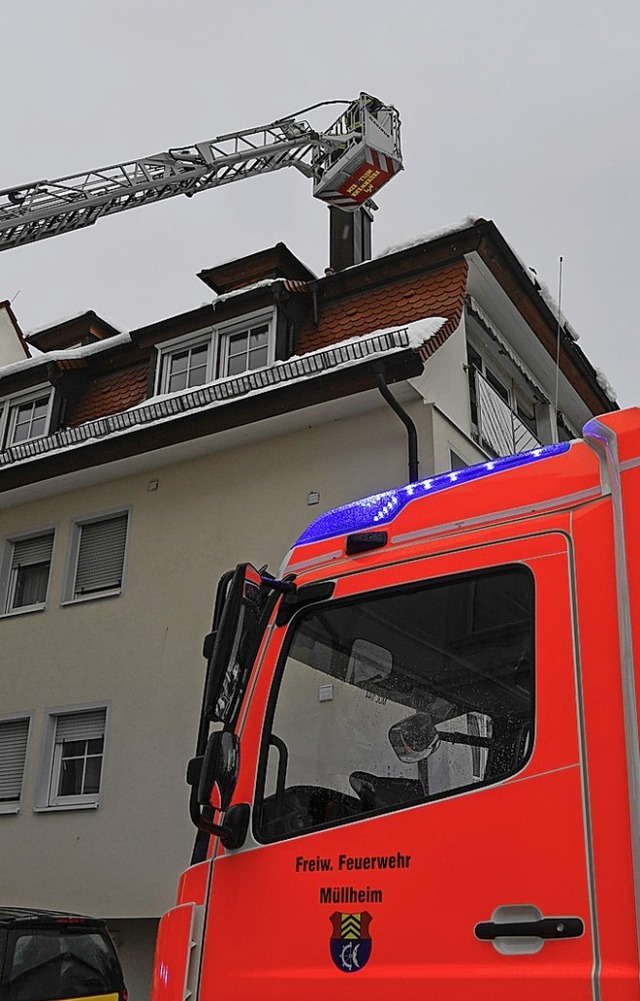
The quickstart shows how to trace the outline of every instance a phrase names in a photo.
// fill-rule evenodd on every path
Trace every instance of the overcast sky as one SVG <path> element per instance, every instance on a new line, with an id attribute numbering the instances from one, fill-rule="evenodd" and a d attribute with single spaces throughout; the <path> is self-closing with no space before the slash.
<path id="1" fill-rule="evenodd" d="M 637 327 L 639 205 L 640 0 L 380 0 L 358 3 L 333 0 L 205 0 L 21 0 L 4 6 L 0 188 L 92 169 L 262 124 L 320 101 L 355 98 L 362 89 L 397 107 L 402 117 L 405 171 L 381 192 L 373 233 L 374 253 L 473 216 L 492 219 L 515 250 L 557 297 L 559 256 L 564 258 L 562 306 L 591 362 L 608 376 L 622 405 L 639 404 L 640 338 Z M 311 195 L 311 181 L 289 168 L 272 175 L 246 180 L 187 199 L 181 197 L 102 220 L 95 227 L 0 254 L 0 299 L 9 299 L 25 332 L 90 308 L 125 330 L 201 305 L 211 294 L 194 274 L 219 262 L 283 242 L 317 274 L 327 265 L 328 210 Z M 319 130 L 327 128 L 341 109 L 322 108 L 309 119 Z"/>

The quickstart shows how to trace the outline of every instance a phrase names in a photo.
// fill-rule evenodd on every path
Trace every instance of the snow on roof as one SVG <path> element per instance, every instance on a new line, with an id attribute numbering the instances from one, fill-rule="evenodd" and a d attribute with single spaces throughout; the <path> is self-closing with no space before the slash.
<path id="1" fill-rule="evenodd" d="M 389 246 L 374 257 L 376 259 L 391 255 L 416 246 L 434 241 L 439 238 L 456 233 L 464 229 L 473 227 L 482 217 L 468 215 L 456 224 L 413 237 L 399 244 Z M 510 247 L 511 252 L 518 261 L 523 271 L 537 290 L 542 298 L 563 325 L 565 330 L 574 341 L 578 340 L 579 336 L 562 315 L 557 302 L 547 286 L 539 277 L 535 269 L 525 263 L 518 253 Z"/>
<path id="2" fill-rule="evenodd" d="M 604 373 L 600 369 L 595 369 L 597 382 L 611 403 L 617 403 L 617 395 Z"/>
<path id="3" fill-rule="evenodd" d="M 33 346 L 28 345 L 33 357 L 0 368 L 0 377 L 11 375 L 38 365 L 45 361 L 56 361 L 68 359 L 79 359 L 107 351 L 114 346 L 132 342 L 129 332 L 124 332 L 84 346 L 48 352 L 42 352 Z"/>
<path id="4" fill-rule="evenodd" d="M 459 232 L 461 230 L 469 228 L 478 220 L 479 216 L 466 216 L 460 222 L 432 231 L 428 233 L 419 235 L 402 242 L 388 247 L 374 256 L 374 259 L 385 257 L 422 244 L 432 242 L 439 238 Z"/>
<path id="5" fill-rule="evenodd" d="M 560 327 L 573 342 L 578 343 L 579 335 L 573 326 L 567 321 L 562 312 L 558 302 L 548 287 L 539 277 L 535 269 L 525 263 L 518 253 L 509 245 L 511 252 L 521 266 L 523 274 L 528 278 L 556 319 Z M 451 226 L 412 238 L 400 244 L 391 246 L 376 255 L 376 259 L 384 257 L 437 239 L 444 236 L 451 235 L 462 229 L 472 227 L 476 222 L 479 216 L 467 216 L 456 225 Z M 617 398 L 615 391 L 604 373 L 598 369 L 594 369 L 597 382 L 611 403 L 617 403 Z"/>
<path id="6" fill-rule="evenodd" d="M 571 339 L 576 344 L 579 340 L 579 335 L 570 323 L 566 320 L 558 302 L 545 283 L 540 280 L 535 269 L 524 264 L 518 254 L 512 251 L 527 275 L 533 283 L 545 303 L 551 311 L 558 324 L 558 329 L 562 329 Z M 617 403 L 617 394 L 603 371 L 593 366 L 597 383 L 603 391 L 608 400 L 612 403 Z M 560 263 L 563 258 L 559 258 Z"/>
<path id="7" fill-rule="evenodd" d="M 358 335 L 335 342 L 301 355 L 293 355 L 283 360 L 276 360 L 269 365 L 268 369 L 274 371 L 289 365 L 293 362 L 305 362 L 309 369 L 307 374 L 290 381 L 299 382 L 316 374 L 313 368 L 313 359 L 329 351 L 365 344 L 377 338 L 405 333 L 407 337 L 407 346 L 417 351 L 448 321 L 441 317 L 428 317 L 416 321 L 375 330 L 362 335 Z M 161 402 L 192 394 L 197 390 L 190 388 L 177 393 L 159 394 L 144 400 L 127 409 L 133 411 Z M 215 380 L 216 385 L 237 381 L 238 376 L 229 376 Z M 345 366 L 336 363 L 334 370 Z"/>
<path id="8" fill-rule="evenodd" d="M 216 305 L 236 296 L 241 295 L 258 288 L 271 286 L 274 282 L 284 280 L 275 278 L 266 278 L 242 287 L 234 289 L 216 296 L 211 303 L 215 309 Z"/>
<path id="9" fill-rule="evenodd" d="M 426 319 L 403 326 L 389 328 L 339 342 L 298 357 L 275 363 L 266 369 L 242 374 L 179 393 L 149 398 L 138 405 L 120 413 L 90 421 L 78 427 L 60 430 L 55 435 L 31 440 L 13 446 L 0 453 L 0 465 L 19 465 L 39 458 L 44 454 L 67 452 L 104 437 L 116 437 L 187 416 L 193 412 L 215 409 L 233 400 L 258 396 L 279 387 L 297 384 L 319 376 L 361 364 L 367 358 L 383 357 L 422 345 L 445 322 L 439 317 Z M 290 375 L 283 371 L 288 366 Z M 357 350 L 347 350 L 357 346 Z"/>
<path id="10" fill-rule="evenodd" d="M 315 274 L 313 270 L 284 244 L 277 244 L 272 247 L 266 248 L 253 254 L 246 255 L 250 258 L 258 257 L 277 250 L 279 246 L 284 247 L 285 251 L 308 271 L 311 276 Z M 204 271 L 207 273 L 230 265 L 234 265 L 245 258 L 237 257 L 227 258 L 218 261 L 214 264 L 205 268 Z"/>
<path id="11" fill-rule="evenodd" d="M 72 322 L 89 314 L 94 314 L 101 321 L 116 330 L 124 332 L 122 327 L 108 318 L 102 315 L 98 316 L 93 309 L 85 309 L 71 315 L 54 320 L 28 331 L 25 336 L 27 340 L 32 337 L 56 327 Z"/>
<path id="12" fill-rule="evenodd" d="M 435 335 L 448 320 L 442 317 L 430 317 L 424 319 L 411 322 L 407 325 L 407 329 L 409 340 L 409 345 L 415 350 L 419 349 Z"/>
<path id="13" fill-rule="evenodd" d="M 291 356 L 287 361 L 296 360 L 300 358 L 308 359 L 326 350 L 348 346 L 366 341 L 370 338 L 393 334 L 403 331 L 407 332 L 409 340 L 408 346 L 415 350 L 421 347 L 447 322 L 446 318 L 438 317 L 426 317 L 418 320 L 378 329 L 362 334 L 336 341 L 301 355 Z M 275 362 L 274 364 L 283 364 L 287 362 Z"/>

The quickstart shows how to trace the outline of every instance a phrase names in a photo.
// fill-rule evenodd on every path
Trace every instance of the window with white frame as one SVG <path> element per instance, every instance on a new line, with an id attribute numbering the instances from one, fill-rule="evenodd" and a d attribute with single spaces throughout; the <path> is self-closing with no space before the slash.
<path id="1" fill-rule="evenodd" d="M 187 345 L 178 350 L 167 353 L 165 360 L 164 384 L 163 388 L 166 393 L 173 393 L 205 384 L 210 381 L 211 360 L 212 346 L 210 340 Z"/>
<path id="2" fill-rule="evenodd" d="M 7 447 L 46 435 L 49 430 L 53 396 L 53 389 L 49 386 L 7 400 L 0 421 L 0 426 L 2 446 Z"/>
<path id="3" fill-rule="evenodd" d="M 54 539 L 54 530 L 7 541 L 0 576 L 0 592 L 1 610 L 4 615 L 16 612 L 40 610 L 45 607 L 48 588 Z"/>
<path id="4" fill-rule="evenodd" d="M 117 594 L 122 590 L 125 562 L 129 515 L 125 510 L 116 514 L 74 523 L 72 530 L 70 568 L 64 600 L 72 601 Z"/>
<path id="5" fill-rule="evenodd" d="M 46 806 L 68 806 L 97 803 L 101 789 L 107 713 L 106 706 L 51 715 L 53 726 L 53 738 L 50 757 L 51 764 Z"/>
<path id="6" fill-rule="evenodd" d="M 270 323 L 266 321 L 261 321 L 248 326 L 243 326 L 239 329 L 230 329 L 225 332 L 221 332 L 220 357 L 220 376 L 234 376 L 266 366 L 270 360 Z"/>
<path id="7" fill-rule="evenodd" d="M 195 388 L 228 376 L 234 376 L 266 366 L 273 361 L 275 353 L 275 310 L 268 310 L 245 316 L 238 320 L 184 337 L 162 346 L 159 350 L 160 357 L 155 389 L 157 394 L 169 394 Z"/>
<path id="8" fill-rule="evenodd" d="M 16 812 L 21 800 L 30 724 L 30 716 L 16 716 L 0 718 L 0 812 Z"/>

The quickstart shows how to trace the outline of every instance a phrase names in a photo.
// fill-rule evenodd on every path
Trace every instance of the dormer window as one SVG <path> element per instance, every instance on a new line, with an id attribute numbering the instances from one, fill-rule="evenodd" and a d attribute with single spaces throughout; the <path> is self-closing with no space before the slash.
<path id="1" fill-rule="evenodd" d="M 198 386 L 211 381 L 210 367 L 211 342 L 209 338 L 204 341 L 167 354 L 165 361 L 165 392 L 173 393 Z"/>
<path id="2" fill-rule="evenodd" d="M 221 343 L 221 376 L 232 376 L 266 366 L 270 360 L 270 343 L 269 338 L 270 324 L 267 320 L 232 332 L 226 332 L 222 334 Z"/>
<path id="3" fill-rule="evenodd" d="M 4 408 L 0 414 L 0 438 L 3 447 L 8 447 L 46 435 L 49 430 L 53 393 L 51 387 L 46 387 L 22 396 L 6 399 Z"/>
<path id="4" fill-rule="evenodd" d="M 267 366 L 273 361 L 275 352 L 275 310 L 269 310 L 254 314 L 207 330 L 198 332 L 163 345 L 159 348 L 160 360 L 156 382 L 156 394 L 171 394 L 194 388 L 227 377 L 235 376 Z"/>

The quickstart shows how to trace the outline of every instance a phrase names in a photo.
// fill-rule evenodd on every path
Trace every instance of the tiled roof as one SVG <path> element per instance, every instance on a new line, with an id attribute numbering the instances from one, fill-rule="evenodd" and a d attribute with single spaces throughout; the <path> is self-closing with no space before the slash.
<path id="1" fill-rule="evenodd" d="M 440 331 L 430 339 L 420 353 L 425 358 L 432 354 L 458 325 L 463 307 L 467 269 L 466 262 L 462 260 L 432 272 L 402 278 L 374 288 L 364 287 L 346 297 L 342 294 L 330 299 L 332 287 L 330 279 L 322 283 L 318 309 L 319 323 L 315 328 L 311 319 L 310 292 L 306 319 L 302 321 L 294 353 L 301 354 L 327 347 L 354 336 L 368 334 L 375 330 L 398 326 L 429 316 L 443 316 L 448 320 Z M 68 427 L 77 427 L 84 423 L 121 412 L 142 402 L 147 395 L 148 379 L 148 362 L 137 362 L 132 366 L 96 375 L 90 379 L 81 399 L 68 420 Z M 300 288 L 290 289 L 307 298 Z"/>
<path id="2" fill-rule="evenodd" d="M 226 262 L 199 272 L 198 277 L 217 293 L 221 294 L 236 290 L 265 279 L 289 279 L 307 282 L 316 276 L 294 255 L 284 243 L 280 242 L 275 246 L 232 261 Z"/>
<path id="3" fill-rule="evenodd" d="M 357 386 L 359 391 L 374 388 L 375 377 L 368 363 L 381 358 L 390 366 L 392 380 L 418 375 L 421 367 L 413 347 L 416 331 L 409 327 L 375 332 L 368 336 L 352 338 L 340 344 L 285 361 L 276 361 L 270 366 L 178 393 L 152 398 L 141 405 L 44 436 L 17 443 L 0 451 L 0 490 L 10 488 L 20 477 L 20 464 L 29 466 L 35 461 L 53 459 L 46 475 L 58 475 L 75 467 L 74 453 L 79 449 L 99 449 L 99 456 L 89 464 L 104 462 L 104 456 L 134 455 L 158 447 L 159 440 L 168 445 L 241 425 L 308 406 L 310 385 L 320 388 L 325 399 L 335 399 Z M 437 326 L 440 318 L 432 318 L 431 326 Z M 428 322 L 421 333 L 428 335 Z"/>
<path id="4" fill-rule="evenodd" d="M 428 343 L 428 356 L 435 351 L 458 325 L 463 309 L 467 268 L 466 260 L 462 260 L 433 272 L 407 277 L 372 288 L 365 286 L 347 298 L 329 299 L 331 278 L 324 285 L 325 297 L 320 296 L 318 306 L 318 325 L 314 326 L 310 316 L 306 319 L 298 338 L 297 351 L 301 354 L 353 336 L 365 334 L 375 329 L 404 324 L 428 316 L 443 316 L 448 321 Z"/>
<path id="5" fill-rule="evenodd" d="M 399 328 L 428 317 L 446 318 L 438 331 L 421 342 L 411 336 L 399 354 L 392 352 L 384 360 L 392 381 L 413 378 L 461 322 L 467 290 L 468 257 L 477 254 L 548 353 L 556 350 L 557 322 L 493 223 L 480 222 L 460 231 L 396 249 L 393 253 L 316 280 L 304 266 L 260 279 L 252 291 L 231 289 L 210 303 L 128 333 L 107 332 L 99 341 L 93 328 L 89 339 L 78 335 L 77 326 L 98 318 L 88 313 L 44 330 L 48 351 L 0 370 L 3 393 L 14 393 L 49 380 L 59 392 L 61 426 L 50 436 L 21 444 L 19 455 L 9 448 L 0 459 L 6 473 L 1 490 L 22 484 L 21 464 L 25 459 L 48 456 L 45 476 L 56 476 L 75 467 L 75 445 L 97 442 L 88 463 L 94 465 L 129 449 L 131 454 L 158 447 L 156 420 L 162 421 L 164 444 L 171 444 L 307 406 L 317 398 L 315 353 L 334 355 L 335 344 L 365 362 L 367 335 L 400 335 Z M 147 398 L 158 345 L 197 331 L 207 330 L 257 309 L 275 306 L 278 310 L 277 361 L 269 369 L 246 375 L 230 397 L 230 386 L 239 380 L 219 380 L 192 394 Z M 563 371 L 593 414 L 612 409 L 587 359 L 566 333 L 563 342 Z M 370 364 L 334 365 L 332 361 L 322 379 L 322 394 L 331 399 L 372 388 L 374 375 Z M 232 264 L 214 270 L 217 287 L 248 277 Z M 272 252 L 263 252 L 239 263 L 252 267 Z M 64 335 L 79 346 L 61 348 L 58 338 L 64 326 Z M 291 377 L 300 364 L 307 378 Z M 121 435 L 127 429 L 136 429 L 135 435 Z"/>
<path id="6" fill-rule="evenodd" d="M 69 427 L 75 427 L 86 422 L 118 413 L 140 403 L 147 396 L 148 365 L 146 362 L 112 372 L 98 375 L 90 380 L 81 400 L 68 421 Z"/>

